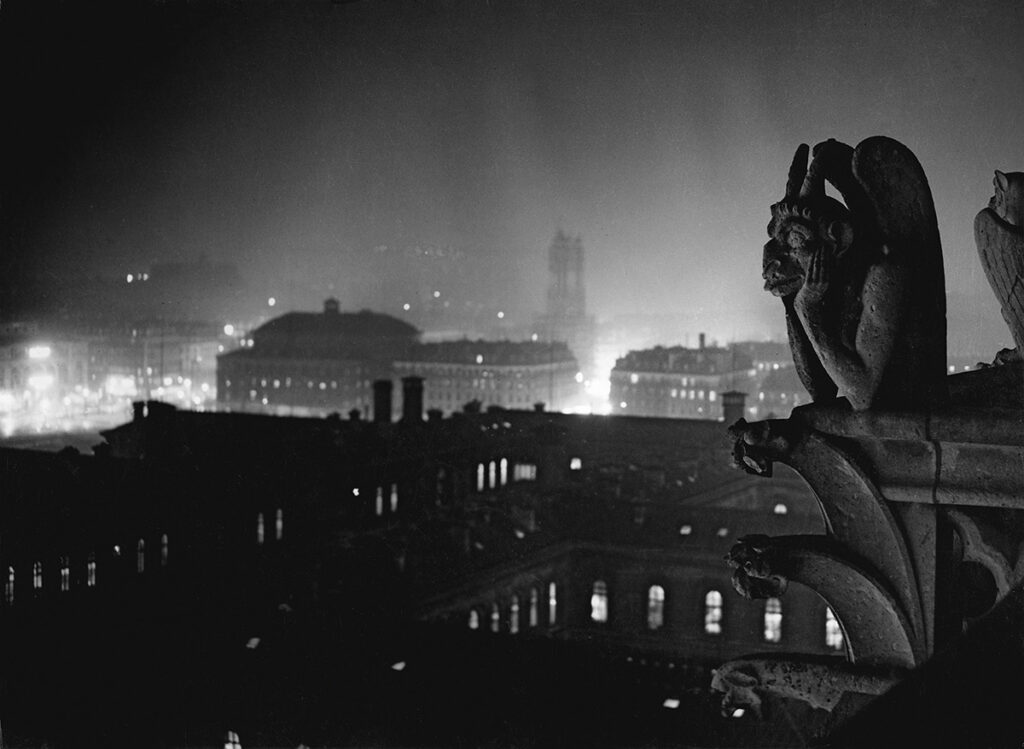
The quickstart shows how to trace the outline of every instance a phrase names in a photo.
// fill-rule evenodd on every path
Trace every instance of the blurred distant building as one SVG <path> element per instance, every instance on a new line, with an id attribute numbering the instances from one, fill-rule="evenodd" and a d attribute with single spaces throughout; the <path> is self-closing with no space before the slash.
<path id="1" fill-rule="evenodd" d="M 537 318 L 538 337 L 546 341 L 565 341 L 576 358 L 586 379 L 595 376 L 594 367 L 596 338 L 594 317 L 587 314 L 584 275 L 584 252 L 580 236 L 571 237 L 559 229 L 549 249 L 549 268 L 550 278 L 548 287 L 545 313 Z"/>
<path id="2" fill-rule="evenodd" d="M 749 354 L 732 348 L 707 346 L 705 336 L 701 333 L 699 348 L 663 347 L 631 352 L 618 360 L 611 374 L 610 400 L 613 413 L 635 415 L 720 420 L 723 416 L 722 392 L 732 390 L 747 393 L 751 392 L 757 373 Z"/>
<path id="3" fill-rule="evenodd" d="M 0 418 L 9 418 L 34 414 L 41 416 L 61 412 L 73 406 L 81 407 L 90 381 L 89 349 L 87 343 L 72 337 L 53 335 L 25 329 L 8 329 L 8 333 L 0 333 Z"/>
<path id="4" fill-rule="evenodd" d="M 422 344 L 410 349 L 409 358 L 394 363 L 397 376 L 413 375 L 424 379 L 425 407 L 447 413 L 458 411 L 469 401 L 479 401 L 483 407 L 494 406 L 527 410 L 537 403 L 545 403 L 550 410 L 563 410 L 579 403 L 582 396 L 582 380 L 576 360 L 566 344 L 556 342 L 462 340 Z"/>
<path id="5" fill-rule="evenodd" d="M 390 316 L 365 310 L 354 313 L 341 313 L 337 299 L 325 300 L 323 313 L 290 312 L 269 321 L 253 331 L 243 347 L 220 355 L 217 364 L 217 400 L 221 407 L 231 410 L 251 410 L 293 415 L 320 415 L 334 411 L 345 413 L 355 408 L 367 414 L 373 402 L 372 381 L 391 378 L 393 361 L 407 359 L 420 333 L 414 326 Z"/>

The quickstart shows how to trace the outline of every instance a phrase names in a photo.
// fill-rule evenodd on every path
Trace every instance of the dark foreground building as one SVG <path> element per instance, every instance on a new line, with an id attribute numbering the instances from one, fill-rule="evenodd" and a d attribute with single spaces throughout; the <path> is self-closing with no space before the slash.
<path id="1" fill-rule="evenodd" d="M 1 621 L 3 733 L 9 745 L 92 746 L 225 746 L 240 746 L 658 744 L 735 742 L 753 729 L 744 720 L 725 719 L 707 688 L 711 666 L 744 652 L 799 650 L 839 658 L 844 646 L 821 600 L 807 590 L 792 590 L 785 600 L 745 604 L 730 594 L 729 572 L 720 559 L 736 537 L 756 529 L 788 534 L 821 530 L 808 490 L 790 473 L 767 483 L 731 470 L 721 424 L 705 421 L 586 416 L 495 409 L 424 421 L 413 398 L 397 422 L 287 418 L 245 414 L 186 413 L 156 402 L 137 404 L 134 421 L 109 431 L 96 456 L 0 451 L 0 548 L 6 577 Z M 786 743 L 791 734 L 758 739 Z"/>

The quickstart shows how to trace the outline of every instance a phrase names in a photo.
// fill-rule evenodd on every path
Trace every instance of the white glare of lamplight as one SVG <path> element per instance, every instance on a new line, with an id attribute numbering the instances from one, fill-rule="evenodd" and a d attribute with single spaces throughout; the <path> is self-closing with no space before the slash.
<path id="1" fill-rule="evenodd" d="M 169 376 L 165 376 L 162 381 L 164 386 L 166 387 L 170 387 L 173 383 L 173 378 Z"/>
<path id="2" fill-rule="evenodd" d="M 360 491 L 358 487 L 354 487 L 352 490 L 352 494 L 355 498 L 360 496 Z"/>
<path id="3" fill-rule="evenodd" d="M 226 336 L 233 336 L 235 333 L 235 329 L 233 325 L 229 323 L 224 326 L 223 331 Z"/>
<path id="4" fill-rule="evenodd" d="M 403 309 L 404 311 L 408 311 L 411 309 L 411 305 L 409 303 L 405 303 L 404 305 L 403 303 Z"/>
<path id="5" fill-rule="evenodd" d="M 30 359 L 37 360 L 46 359 L 51 356 L 51 348 L 48 346 L 41 345 L 39 346 L 33 346 L 28 349 L 28 355 Z"/>
<path id="6" fill-rule="evenodd" d="M 246 648 L 251 650 L 255 650 L 259 645 L 262 639 L 258 637 L 250 637 L 246 644 Z"/>
<path id="7" fill-rule="evenodd" d="M 400 661 L 391 665 L 391 669 L 395 671 L 403 671 L 406 667 L 406 661 Z"/>
<path id="8" fill-rule="evenodd" d="M 503 319 L 505 315 L 506 314 L 502 311 L 498 311 L 497 316 L 499 319 Z"/>
<path id="9" fill-rule="evenodd" d="M 575 379 L 577 383 L 582 383 L 584 379 L 582 372 L 577 372 L 575 376 Z"/>
<path id="10" fill-rule="evenodd" d="M 519 539 L 523 539 L 525 536 L 525 532 L 522 530 L 517 528 L 514 532 L 515 536 Z"/>
<path id="11" fill-rule="evenodd" d="M 483 362 L 483 356 L 481 355 L 477 355 L 475 359 L 476 363 L 478 364 L 482 364 Z"/>
<path id="12" fill-rule="evenodd" d="M 538 340 L 538 334 L 534 333 L 531 336 L 531 340 L 535 342 L 536 341 Z"/>
<path id="13" fill-rule="evenodd" d="M 269 297 L 267 302 L 268 306 L 272 307 L 276 305 L 276 298 L 274 297 Z"/>
<path id="14" fill-rule="evenodd" d="M 200 387 L 201 391 L 205 393 L 209 391 L 209 385 L 206 383 L 202 383 Z"/>
<path id="15" fill-rule="evenodd" d="M 440 291 L 435 290 L 433 293 L 433 297 L 435 298 L 439 298 L 441 295 Z"/>
<path id="16" fill-rule="evenodd" d="M 677 709 L 680 705 L 680 700 L 676 698 L 666 698 L 663 703 L 663 707 L 670 709 Z"/>
<path id="17" fill-rule="evenodd" d="M 134 281 L 134 276 L 130 273 L 126 275 L 126 282 L 130 284 Z"/>
<path id="18" fill-rule="evenodd" d="M 745 708 L 737 708 L 732 713 L 731 717 L 736 718 L 742 718 L 745 714 Z"/>
<path id="19" fill-rule="evenodd" d="M 47 373 L 36 373 L 28 377 L 28 384 L 31 389 L 39 391 L 47 389 L 53 385 L 54 379 L 54 375 Z"/>

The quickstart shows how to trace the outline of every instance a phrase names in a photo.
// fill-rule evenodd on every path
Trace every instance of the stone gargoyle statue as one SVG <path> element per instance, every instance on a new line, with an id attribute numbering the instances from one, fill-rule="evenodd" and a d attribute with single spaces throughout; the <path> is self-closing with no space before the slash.
<path id="1" fill-rule="evenodd" d="M 1016 349 L 1000 351 L 995 360 L 996 365 L 1024 359 L 1024 173 L 1016 172 L 1006 173 L 996 170 L 994 181 L 994 195 L 988 207 L 981 210 L 975 220 L 975 237 L 980 260 L 990 284 L 1000 303 L 1002 314 L 1011 332 Z"/>
<path id="2" fill-rule="evenodd" d="M 853 409 L 920 410 L 946 399 L 945 296 L 942 254 L 933 201 L 924 172 L 912 152 L 894 139 L 879 136 L 866 139 L 855 148 L 831 139 L 816 145 L 809 166 L 807 145 L 798 147 L 790 169 L 785 197 L 773 206 L 763 258 L 764 289 L 783 300 L 790 344 L 798 374 L 814 401 L 825 401 L 844 395 Z M 826 181 L 838 191 L 845 204 L 825 194 Z"/>

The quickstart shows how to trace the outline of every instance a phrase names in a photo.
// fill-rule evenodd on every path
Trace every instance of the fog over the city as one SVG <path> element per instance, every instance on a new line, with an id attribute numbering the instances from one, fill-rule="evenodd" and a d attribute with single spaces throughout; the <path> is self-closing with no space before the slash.
<path id="1" fill-rule="evenodd" d="M 235 263 L 249 287 L 289 309 L 316 309 L 330 293 L 347 309 L 366 307 L 401 315 L 401 301 L 388 294 L 379 259 L 421 248 L 466 254 L 478 269 L 462 278 L 477 296 L 507 307 L 509 324 L 524 323 L 543 307 L 548 247 L 558 228 L 583 236 L 589 308 L 600 319 L 644 313 L 677 317 L 679 343 L 703 331 L 720 340 L 783 335 L 779 302 L 761 291 L 760 260 L 769 204 L 782 197 L 787 166 L 797 144 L 835 137 L 854 145 L 871 134 L 889 134 L 915 150 L 932 184 L 944 247 L 952 351 L 969 343 L 979 355 L 1011 343 L 973 248 L 972 219 L 990 197 L 993 169 L 1024 170 L 1024 6 L 1016 2 L 721 2 L 349 2 L 168 2 L 107 4 L 91 10 L 58 3 L 2 3 L 4 45 L 3 210 L 6 288 L 40 277 L 124 273 L 162 260 L 200 258 Z M 441 291 L 458 299 L 469 292 L 453 287 Z"/>

